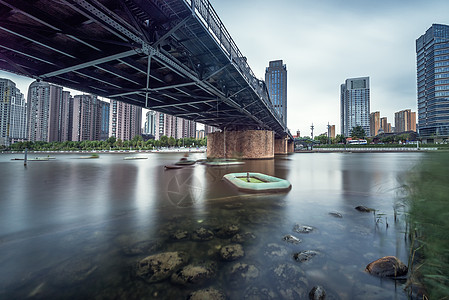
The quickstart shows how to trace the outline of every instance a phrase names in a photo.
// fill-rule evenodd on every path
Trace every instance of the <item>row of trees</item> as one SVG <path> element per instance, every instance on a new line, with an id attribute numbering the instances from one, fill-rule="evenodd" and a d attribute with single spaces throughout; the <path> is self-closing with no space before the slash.
<path id="1" fill-rule="evenodd" d="M 412 140 L 413 136 L 409 133 L 403 133 L 405 134 L 391 135 L 387 135 L 379 137 L 377 141 L 386 144 L 403 142 L 408 140 Z M 337 144 L 344 143 L 345 139 L 343 135 L 337 134 L 335 138 L 328 138 L 327 133 L 322 134 L 313 138 L 317 141 L 322 145 L 327 144 Z M 364 129 L 360 126 L 355 126 L 351 131 L 351 138 L 356 139 L 366 139 L 369 145 L 373 140 L 373 138 L 368 137 Z"/>
<path id="2" fill-rule="evenodd" d="M 38 141 L 34 142 L 28 141 L 15 143 L 9 146 L 0 146 L 0 150 L 13 151 L 22 151 L 26 148 L 33 151 L 66 151 L 89 150 L 149 150 L 158 149 L 164 147 L 197 147 L 206 146 L 207 142 L 206 138 L 199 139 L 189 138 L 184 138 L 176 139 L 172 137 L 163 136 L 158 140 L 151 139 L 146 141 L 139 135 L 130 140 L 124 141 L 111 137 L 104 141 L 79 141 L 51 142 Z"/>

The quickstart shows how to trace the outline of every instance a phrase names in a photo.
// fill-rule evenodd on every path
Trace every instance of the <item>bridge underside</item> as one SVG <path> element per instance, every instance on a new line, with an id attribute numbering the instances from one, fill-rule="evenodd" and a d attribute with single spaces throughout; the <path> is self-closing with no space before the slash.
<path id="1" fill-rule="evenodd" d="M 126 102 L 224 129 L 260 129 L 273 131 L 277 137 L 291 136 L 268 100 L 266 89 L 263 82 L 256 79 L 251 70 L 208 1 L 191 0 L 37 0 L 0 0 L 0 69 L 108 98 Z"/>

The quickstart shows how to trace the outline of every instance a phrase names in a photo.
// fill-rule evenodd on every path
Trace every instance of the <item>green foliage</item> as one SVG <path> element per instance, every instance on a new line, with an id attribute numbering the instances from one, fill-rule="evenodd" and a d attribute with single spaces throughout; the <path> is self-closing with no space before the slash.
<path id="1" fill-rule="evenodd" d="M 353 127 L 351 131 L 351 137 L 353 138 L 364 139 L 366 137 L 366 133 L 362 126 L 355 126 L 357 127 Z"/>
<path id="2" fill-rule="evenodd" d="M 328 144 L 328 138 L 327 134 L 324 133 L 318 136 L 315 136 L 314 139 L 315 140 L 320 142 L 320 144 Z"/>
<path id="3" fill-rule="evenodd" d="M 413 262 L 412 276 L 418 276 L 423 283 L 428 293 L 429 299 L 446 299 L 449 293 L 449 186 L 447 183 L 449 176 L 449 153 L 445 152 L 428 154 L 425 159 L 417 169 L 408 179 L 407 185 L 408 189 L 409 224 L 410 234 L 414 237 L 412 246 L 413 253 L 417 252 L 417 257 L 422 257 L 421 261 Z M 417 267 L 418 262 L 421 266 Z"/>

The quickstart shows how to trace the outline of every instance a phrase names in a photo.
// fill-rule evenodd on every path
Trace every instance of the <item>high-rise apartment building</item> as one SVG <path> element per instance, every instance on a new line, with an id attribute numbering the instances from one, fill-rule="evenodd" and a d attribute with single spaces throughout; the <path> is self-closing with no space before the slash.
<path id="1" fill-rule="evenodd" d="M 73 118 L 73 99 L 69 91 L 62 91 L 62 104 L 60 107 L 60 111 L 59 115 L 60 121 L 59 138 L 58 140 L 62 142 L 67 141 L 72 141 Z"/>
<path id="2" fill-rule="evenodd" d="M 26 118 L 27 114 L 26 109 L 26 102 L 22 93 L 16 87 L 15 83 L 8 79 L 0 79 L 0 145 L 5 145 L 7 146 L 16 141 L 22 141 L 26 139 L 27 122 Z"/>
<path id="3" fill-rule="evenodd" d="M 395 113 L 395 132 L 399 133 L 401 132 L 412 131 L 416 131 L 416 113 L 411 111 L 410 109 L 406 109 L 408 110 L 403 110 Z"/>
<path id="4" fill-rule="evenodd" d="M 434 135 L 449 135 L 449 107 L 447 104 L 449 101 L 449 25 L 433 24 L 426 32 L 416 40 L 417 74 L 418 112 L 418 126 L 420 135 L 426 137 Z"/>
<path id="5" fill-rule="evenodd" d="M 370 136 L 376 136 L 381 126 L 380 121 L 380 113 L 379 111 L 375 111 L 377 112 L 370 113 Z"/>
<path id="6" fill-rule="evenodd" d="M 383 132 L 386 133 L 390 133 L 392 132 L 391 123 L 388 123 L 387 117 L 382 117 L 380 120 L 381 127 Z"/>
<path id="7" fill-rule="evenodd" d="M 204 128 L 205 136 L 206 136 L 210 133 L 217 131 L 219 131 L 219 129 L 213 126 L 205 125 L 204 124 Z"/>
<path id="8" fill-rule="evenodd" d="M 110 101 L 111 109 L 109 131 L 110 136 L 113 136 L 124 141 L 127 140 L 131 140 L 137 135 L 141 135 L 142 117 L 142 108 L 128 103 L 122 102 L 115 100 Z"/>
<path id="9" fill-rule="evenodd" d="M 156 135 L 156 111 L 153 111 L 151 110 L 146 113 L 146 119 L 144 128 L 145 134 L 148 134 L 153 136 L 154 138 Z"/>
<path id="10" fill-rule="evenodd" d="M 106 140 L 109 135 L 109 103 L 99 100 L 96 95 L 85 94 L 83 95 L 77 95 L 73 97 L 72 141 L 102 140 Z"/>
<path id="11" fill-rule="evenodd" d="M 195 139 L 196 133 L 196 129 L 197 123 L 193 121 L 162 113 L 156 111 L 155 116 L 155 139 L 159 140 L 161 136 L 174 137 L 175 139 L 186 138 L 190 137 Z"/>
<path id="12" fill-rule="evenodd" d="M 39 81 L 35 81 L 29 85 L 27 110 L 28 114 L 28 140 L 33 141 L 44 141 L 48 142 L 57 141 L 61 141 L 61 132 L 62 121 L 61 112 L 64 108 L 62 87 Z"/>
<path id="13" fill-rule="evenodd" d="M 341 85 L 340 95 L 341 111 L 341 134 L 346 137 L 350 136 L 353 128 L 360 125 L 365 131 L 366 135 L 370 133 L 370 90 L 369 77 L 361 77 L 359 78 L 354 78 L 346 79 L 345 83 Z"/>
<path id="14" fill-rule="evenodd" d="M 266 68 L 265 75 L 265 81 L 271 101 L 273 105 L 275 110 L 279 115 L 286 126 L 287 124 L 287 70 L 285 65 L 282 60 L 278 60 L 269 62 L 269 67 Z"/>

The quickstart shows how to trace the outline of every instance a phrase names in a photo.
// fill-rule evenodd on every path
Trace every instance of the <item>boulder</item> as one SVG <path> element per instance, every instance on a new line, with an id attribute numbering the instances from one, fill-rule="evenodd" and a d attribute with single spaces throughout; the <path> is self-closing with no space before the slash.
<path id="1" fill-rule="evenodd" d="M 288 253 L 288 251 L 286 247 L 273 243 L 269 243 L 271 244 L 268 244 L 265 252 L 264 253 L 265 255 L 270 257 L 272 258 L 276 258 L 286 256 Z"/>
<path id="2" fill-rule="evenodd" d="M 313 231 L 314 229 L 313 227 L 306 225 L 295 224 L 293 228 L 293 232 L 294 231 L 298 233 L 309 233 Z"/>
<path id="3" fill-rule="evenodd" d="M 284 241 L 295 244 L 299 244 L 301 241 L 300 239 L 292 235 L 288 234 L 289 235 L 285 235 L 283 238 Z"/>
<path id="4" fill-rule="evenodd" d="M 233 236 L 239 232 L 240 230 L 239 226 L 235 224 L 229 224 L 223 226 L 217 230 L 215 235 L 220 238 L 229 238 Z"/>
<path id="5" fill-rule="evenodd" d="M 192 235 L 192 239 L 198 241 L 206 241 L 211 240 L 215 237 L 214 236 L 213 232 L 204 227 L 201 227 L 194 231 L 194 232 Z"/>
<path id="6" fill-rule="evenodd" d="M 243 263 L 237 263 L 232 266 L 230 273 L 229 280 L 231 283 L 236 285 L 245 284 L 249 281 L 253 280 L 259 277 L 259 271 L 257 267 L 256 266 Z"/>
<path id="7" fill-rule="evenodd" d="M 247 241 L 256 239 L 256 237 L 253 233 L 249 232 L 244 232 L 246 233 L 238 233 L 231 238 L 231 242 L 236 243 L 240 243 L 247 242 Z"/>
<path id="8" fill-rule="evenodd" d="M 172 282 L 186 286 L 191 285 L 198 285 L 202 284 L 210 279 L 215 277 L 216 273 L 216 265 L 213 261 L 202 265 L 193 265 L 191 264 L 184 267 L 176 272 L 172 274 L 171 279 Z"/>
<path id="9" fill-rule="evenodd" d="M 380 277 L 399 277 L 407 274 L 408 270 L 407 266 L 403 263 L 397 258 L 393 256 L 386 256 L 372 262 L 366 266 L 366 271 L 371 274 Z"/>
<path id="10" fill-rule="evenodd" d="M 188 262 L 188 255 L 184 252 L 167 252 L 149 256 L 139 261 L 136 267 L 135 273 L 137 277 L 141 278 L 149 283 L 161 281 L 166 279 L 170 277 L 172 273 L 177 270 Z"/>
<path id="11" fill-rule="evenodd" d="M 310 260 L 315 256 L 319 254 L 317 251 L 311 250 L 306 250 L 294 254 L 293 256 L 296 261 L 302 262 L 306 262 Z"/>
<path id="12" fill-rule="evenodd" d="M 355 208 L 355 209 L 361 212 L 374 212 L 375 210 L 376 209 L 365 207 L 367 206 L 358 206 L 356 207 Z"/>
<path id="13" fill-rule="evenodd" d="M 189 238 L 189 233 L 186 231 L 182 230 L 178 230 L 176 231 L 170 235 L 170 238 L 174 240 L 181 240 Z"/>
<path id="14" fill-rule="evenodd" d="M 227 261 L 231 261 L 235 260 L 244 256 L 244 251 L 242 245 L 238 244 L 232 244 L 224 246 L 220 249 L 220 255 L 223 260 Z"/>
<path id="15" fill-rule="evenodd" d="M 281 264 L 273 269 L 274 277 L 277 282 L 277 290 L 280 295 L 282 299 L 303 299 L 306 297 L 308 282 L 303 271 L 298 267 L 294 265 L 288 264 Z"/>
<path id="16" fill-rule="evenodd" d="M 209 288 L 205 289 L 196 291 L 189 295 L 188 299 L 191 300 L 223 300 L 227 299 L 223 292 L 220 291 L 213 288 Z"/>
<path id="17" fill-rule="evenodd" d="M 309 293 L 309 299 L 312 300 L 325 300 L 326 298 L 326 293 L 323 287 L 318 285 L 319 286 L 314 286 L 310 292 Z"/>

